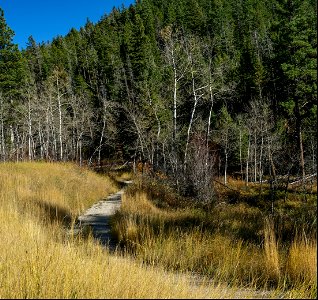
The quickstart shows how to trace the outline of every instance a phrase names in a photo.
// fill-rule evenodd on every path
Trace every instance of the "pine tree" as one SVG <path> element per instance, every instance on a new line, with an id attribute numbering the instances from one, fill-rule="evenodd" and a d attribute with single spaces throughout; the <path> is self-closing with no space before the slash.
<path id="1" fill-rule="evenodd" d="M 8 96 L 13 97 L 20 95 L 21 90 L 20 92 L 19 88 L 23 82 L 24 67 L 21 54 L 18 49 L 17 45 L 13 44 L 13 38 L 14 34 L 13 30 L 9 28 L 6 22 L 4 15 L 4 11 L 0 8 L 0 90 L 4 96 Z"/>
<path id="2" fill-rule="evenodd" d="M 275 30 L 277 30 L 276 41 L 276 60 L 279 64 L 278 71 L 278 78 L 279 90 L 281 93 L 281 100 L 279 104 L 282 111 L 288 119 L 290 127 L 293 128 L 295 140 L 299 153 L 299 165 L 302 176 L 305 176 L 305 170 L 303 136 L 303 121 L 317 110 L 317 86 L 316 82 L 317 78 L 317 23 L 316 6 L 314 1 L 306 0 L 300 0 L 294 1 L 286 0 L 284 1 L 277 1 L 276 5 L 277 13 L 277 20 Z"/>

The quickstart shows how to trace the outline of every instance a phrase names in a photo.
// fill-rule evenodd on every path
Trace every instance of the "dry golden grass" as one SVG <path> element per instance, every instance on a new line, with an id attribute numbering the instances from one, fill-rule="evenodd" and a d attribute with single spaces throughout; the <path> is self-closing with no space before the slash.
<path id="1" fill-rule="evenodd" d="M 286 267 L 286 273 L 291 277 L 294 282 L 299 282 L 303 281 L 308 282 L 309 285 L 314 285 L 317 281 L 317 242 L 311 239 L 307 239 L 303 234 L 302 236 L 295 239 L 290 248 L 287 262 Z"/>
<path id="2" fill-rule="evenodd" d="M 175 269 L 183 271 L 198 272 L 208 275 L 212 275 L 220 281 L 237 282 L 254 272 L 256 278 L 263 266 L 261 263 L 264 259 L 258 248 L 251 245 L 244 246 L 242 241 L 233 240 L 229 237 L 223 236 L 217 233 L 212 235 L 198 227 L 186 232 L 177 227 L 166 225 L 172 222 L 188 219 L 195 211 L 180 210 L 182 211 L 169 211 L 161 210 L 154 206 L 147 198 L 146 194 L 137 192 L 134 197 L 124 195 L 121 213 L 117 215 L 118 221 L 114 225 L 114 229 L 117 234 L 118 238 L 128 244 L 134 251 L 134 255 L 139 259 L 151 265 L 163 264 L 169 269 Z"/>
<path id="3" fill-rule="evenodd" d="M 44 203 L 55 208 L 63 210 L 73 216 L 77 215 L 90 206 L 98 199 L 100 199 L 116 191 L 116 187 L 108 180 L 101 176 L 97 176 L 88 170 L 74 165 L 66 163 L 56 164 L 39 162 L 35 163 L 23 162 L 25 163 L 4 163 L 0 165 L 0 179 L 1 197 L 5 202 L 11 198 L 10 205 L 16 204 L 16 209 L 20 210 L 28 206 L 33 207 L 27 211 L 33 212 L 34 208 L 43 206 Z"/>
<path id="4" fill-rule="evenodd" d="M 214 289 L 207 290 L 199 287 L 194 291 L 186 277 L 176 277 L 161 270 L 141 267 L 127 259 L 111 256 L 91 240 L 77 243 L 61 243 L 53 242 L 49 237 L 52 232 L 48 232 L 32 222 L 22 222 L 18 216 L 12 216 L 1 230 L 2 241 L 1 246 L 0 293 L 0 298 L 128 298 L 197 298 L 211 296 L 217 298 Z M 6 212 L 2 217 L 8 217 Z"/>
<path id="5" fill-rule="evenodd" d="M 2 298 L 128 298 L 174 298 L 174 296 L 182 298 L 194 298 L 204 296 L 205 290 L 198 288 L 197 293 L 191 290 L 189 283 L 185 278 L 178 278 L 159 270 L 149 269 L 139 266 L 127 259 L 111 256 L 90 240 L 80 243 L 56 243 L 48 238 L 50 233 L 31 222 L 23 223 L 17 216 L 9 219 L 7 224 L 1 231 L 2 240 L 1 247 L 0 296 Z M 1 217 L 8 217 L 6 213 Z M 214 290 L 210 289 L 210 295 Z"/>
<path id="6" fill-rule="evenodd" d="M 266 218 L 265 220 L 264 237 L 264 248 L 265 262 L 264 267 L 266 267 L 266 271 L 270 280 L 277 282 L 279 281 L 280 273 L 280 261 L 278 249 L 278 244 L 276 240 L 276 236 L 273 223 L 270 219 Z"/>
<path id="7" fill-rule="evenodd" d="M 259 234 L 263 235 L 263 242 L 258 244 L 246 242 L 230 234 L 225 235 L 217 228 L 212 234 L 207 230 L 203 230 L 200 225 L 191 227 L 186 230 L 170 224 L 179 224 L 181 220 L 189 220 L 198 212 L 193 209 L 171 210 L 160 209 L 153 204 L 144 192 L 137 192 L 130 194 L 126 194 L 123 199 L 122 210 L 116 215 L 115 230 L 119 240 L 123 241 L 135 258 L 144 263 L 155 266 L 160 265 L 169 270 L 187 271 L 204 275 L 209 277 L 219 284 L 226 282 L 232 287 L 238 288 L 243 287 L 266 289 L 271 288 L 271 295 L 275 294 L 281 297 L 311 298 L 316 296 L 317 260 L 316 255 L 317 247 L 315 238 L 308 239 L 305 244 L 304 240 L 295 239 L 287 255 L 282 243 L 277 239 L 272 220 L 265 218 Z M 241 226 L 245 222 L 254 222 L 262 216 L 257 209 L 243 203 L 230 206 L 218 206 L 211 214 L 216 218 L 220 228 L 225 226 L 229 232 L 234 232 L 239 228 L 249 228 Z M 262 218 L 258 221 L 263 223 Z"/>
<path id="8" fill-rule="evenodd" d="M 24 163 L 7 163 L 0 165 L 0 217 L 2 221 L 0 229 L 0 298 L 91 298 L 236 298 L 253 298 L 261 294 L 252 290 L 231 289 L 226 286 L 204 282 L 199 284 L 193 282 L 193 277 L 181 274 L 169 273 L 160 268 L 147 266 L 123 257 L 110 255 L 107 250 L 99 245 L 91 238 L 83 239 L 66 236 L 63 225 L 63 213 L 68 213 L 73 217 L 96 201 L 115 190 L 108 179 L 70 164 Z"/>

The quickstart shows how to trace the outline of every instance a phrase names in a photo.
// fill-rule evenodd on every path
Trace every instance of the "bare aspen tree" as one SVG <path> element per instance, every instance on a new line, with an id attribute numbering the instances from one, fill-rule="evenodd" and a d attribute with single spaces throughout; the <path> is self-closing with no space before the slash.
<path id="1" fill-rule="evenodd" d="M 52 159 L 56 160 L 57 158 L 57 148 L 56 133 L 54 121 L 54 113 L 52 97 L 51 95 L 48 95 L 48 100 L 46 112 L 46 140 L 45 144 L 46 152 L 46 159 L 48 160 Z"/>
<path id="2" fill-rule="evenodd" d="M 5 125 L 4 127 L 5 119 L 4 121 L 5 115 L 5 109 L 6 111 L 4 97 L 0 91 L 0 143 L 1 159 L 2 161 L 6 161 L 6 150 L 5 131 Z"/>
<path id="3" fill-rule="evenodd" d="M 176 141 L 177 131 L 177 116 L 178 102 L 177 98 L 178 88 L 179 81 L 183 78 L 187 70 L 189 65 L 189 61 L 185 58 L 185 54 L 184 52 L 185 48 L 183 44 L 185 42 L 178 35 L 178 33 L 173 33 L 171 26 L 168 26 L 160 31 L 161 36 L 165 43 L 164 55 L 166 60 L 168 64 L 172 69 L 173 75 L 173 140 Z"/>
<path id="4" fill-rule="evenodd" d="M 63 158 L 63 148 L 62 131 L 62 109 L 61 98 L 63 97 L 63 93 L 61 93 L 60 88 L 59 77 L 57 73 L 56 75 L 55 74 L 56 78 L 57 98 L 58 106 L 59 124 L 59 134 L 60 152 L 60 159 L 62 162 Z"/>
<path id="5" fill-rule="evenodd" d="M 113 110 L 116 108 L 116 104 L 110 99 L 107 98 L 107 94 L 104 90 L 103 93 L 100 97 L 101 105 L 102 103 L 101 111 L 102 125 L 98 149 L 98 155 L 97 162 L 100 167 L 101 161 L 101 152 L 104 144 L 107 142 L 110 143 L 111 136 L 106 137 L 108 131 L 109 134 L 111 131 L 115 131 L 115 130 L 112 125 L 114 122 L 113 114 Z M 105 142 L 104 140 L 107 139 L 109 140 Z"/>
<path id="6" fill-rule="evenodd" d="M 212 115 L 214 107 L 214 104 L 224 97 L 226 95 L 230 95 L 235 89 L 236 85 L 234 81 L 229 81 L 225 79 L 227 75 L 231 70 L 235 64 L 235 59 L 231 58 L 229 55 L 222 53 L 222 55 L 214 54 L 214 49 L 217 45 L 218 41 L 210 41 L 210 43 L 205 46 L 206 50 L 206 54 L 208 57 L 208 73 L 207 78 L 209 78 L 208 82 L 209 98 L 209 113 L 207 122 L 206 145 L 208 153 L 209 151 L 209 144 L 211 132 L 211 127 Z"/>
<path id="7" fill-rule="evenodd" d="M 253 131 L 254 137 L 254 152 L 253 150 L 254 158 L 254 182 L 258 181 L 257 180 L 257 145 L 258 147 L 257 143 L 257 139 L 258 133 L 256 128 L 255 127 Z"/>
<path id="8" fill-rule="evenodd" d="M 311 158 L 311 171 L 313 175 L 316 171 L 317 173 L 317 140 L 315 140 L 315 134 L 317 133 L 310 132 L 310 140 Z"/>
<path id="9" fill-rule="evenodd" d="M 29 78 L 29 83 L 26 88 L 25 93 L 27 99 L 26 100 L 24 112 L 26 123 L 27 128 L 28 150 L 28 160 L 30 161 L 34 159 L 35 157 L 35 152 L 34 131 L 33 125 L 35 122 L 35 114 L 36 106 L 40 104 L 38 103 L 37 99 L 36 88 L 34 80 L 31 78 Z"/>
<path id="10" fill-rule="evenodd" d="M 52 100 L 51 104 L 56 103 L 56 107 L 52 107 L 50 109 L 52 119 L 53 123 L 52 122 L 54 135 L 53 142 L 54 148 L 56 148 L 58 143 L 59 151 L 58 152 L 58 158 L 62 161 L 64 157 L 64 134 L 65 136 L 64 120 L 63 119 L 65 114 L 66 96 L 69 92 L 69 79 L 67 73 L 63 69 L 55 68 L 52 73 L 51 77 L 49 79 L 49 89 L 48 91 L 50 95 Z M 55 132 L 54 119 L 54 108 L 56 109 L 57 113 L 57 126 L 58 130 Z M 56 133 L 57 135 L 58 142 L 55 137 Z"/>
<path id="11" fill-rule="evenodd" d="M 251 133 L 249 127 L 248 129 L 248 145 L 247 149 L 246 166 L 246 174 L 245 178 L 246 184 L 247 186 L 249 182 L 249 162 L 250 156 L 251 140 Z"/>
<path id="12" fill-rule="evenodd" d="M 242 177 L 244 173 L 243 166 L 244 161 L 246 161 L 247 150 L 246 139 L 248 135 L 244 118 L 244 116 L 243 114 L 239 114 L 236 118 L 236 126 L 238 133 L 238 138 L 239 156 L 240 170 L 240 174 Z"/>
<path id="13" fill-rule="evenodd" d="M 246 160 L 248 161 L 253 160 L 253 172 L 254 182 L 258 179 L 261 183 L 263 177 L 265 164 L 268 163 L 272 176 L 276 177 L 276 174 L 273 156 L 273 152 L 280 149 L 280 136 L 275 130 L 275 125 L 268 101 L 265 99 L 252 101 L 245 121 L 246 127 L 249 133 L 249 139 L 248 156 L 251 158 Z M 254 149 L 251 154 L 250 149 Z M 248 170 L 247 172 L 246 176 L 248 176 Z"/>
<path id="14" fill-rule="evenodd" d="M 43 160 L 44 156 L 44 144 L 43 131 L 43 127 L 42 123 L 38 118 L 38 135 L 40 150 L 40 159 Z"/>
<path id="15" fill-rule="evenodd" d="M 33 154 L 33 146 L 32 125 L 31 108 L 31 98 L 29 94 L 28 97 L 28 157 L 30 161 L 32 160 L 34 155 Z"/>
<path id="16" fill-rule="evenodd" d="M 226 107 L 224 106 L 223 106 L 220 112 L 219 118 L 218 121 L 218 127 L 216 139 L 219 142 L 223 149 L 224 157 L 224 183 L 226 186 L 227 182 L 227 173 L 229 156 L 233 150 L 234 146 L 232 140 L 233 140 L 234 132 L 234 126 L 232 118 L 228 112 Z"/>
<path id="17" fill-rule="evenodd" d="M 195 84 L 194 71 L 192 70 L 191 69 L 192 87 L 194 101 L 192 110 L 190 120 L 188 127 L 187 134 L 187 138 L 184 156 L 184 166 L 186 165 L 187 159 L 187 153 L 190 136 L 192 124 L 193 124 L 194 118 L 195 113 L 198 102 L 202 96 L 204 96 L 205 95 L 196 93 L 202 89 L 206 88 L 206 86 L 201 87 L 199 88 L 195 88 Z"/>
<path id="18" fill-rule="evenodd" d="M 209 86 L 203 82 L 204 72 L 203 58 L 200 54 L 200 50 L 198 46 L 199 45 L 199 41 L 195 39 L 190 37 L 188 42 L 186 46 L 187 58 L 189 62 L 189 67 L 191 82 L 191 89 L 193 100 L 193 105 L 187 131 L 187 137 L 185 149 L 184 154 L 184 169 L 186 168 L 188 147 L 190 138 L 191 131 L 192 125 L 193 127 L 194 118 L 197 106 L 199 101 L 205 94 L 204 90 Z"/>

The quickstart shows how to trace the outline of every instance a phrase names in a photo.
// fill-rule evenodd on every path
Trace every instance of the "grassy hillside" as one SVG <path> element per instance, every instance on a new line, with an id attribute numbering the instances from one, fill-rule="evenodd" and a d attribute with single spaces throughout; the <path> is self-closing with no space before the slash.
<path id="1" fill-rule="evenodd" d="M 223 285 L 212 285 L 202 284 L 194 286 L 186 275 L 178 275 L 174 273 L 168 273 L 159 267 L 146 266 L 128 258 L 110 255 L 107 250 L 101 247 L 89 237 L 85 239 L 69 237 L 66 233 L 65 226 L 70 224 L 73 218 L 96 201 L 117 190 L 108 178 L 77 167 L 71 164 L 23 163 L 6 163 L 0 165 L 0 217 L 2 221 L 0 229 L 0 298 L 221 298 L 244 298 L 253 297 L 254 292 L 227 288 Z"/>

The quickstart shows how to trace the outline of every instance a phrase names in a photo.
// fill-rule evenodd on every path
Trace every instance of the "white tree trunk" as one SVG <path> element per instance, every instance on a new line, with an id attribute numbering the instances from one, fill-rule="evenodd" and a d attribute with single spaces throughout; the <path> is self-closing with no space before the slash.
<path id="1" fill-rule="evenodd" d="M 229 140 L 228 142 L 229 138 L 229 129 L 227 129 L 226 132 L 224 139 L 225 137 L 225 147 L 224 151 L 225 157 L 224 176 L 224 184 L 227 185 L 227 175 L 228 159 L 228 146 Z"/>
<path id="2" fill-rule="evenodd" d="M 258 181 L 257 180 L 257 135 L 255 130 L 254 132 L 254 182 Z"/>
<path id="3" fill-rule="evenodd" d="M 247 152 L 246 167 L 246 185 L 248 185 L 249 179 L 249 166 L 250 150 L 250 133 L 249 131 L 248 145 Z"/>
<path id="4" fill-rule="evenodd" d="M 239 154 L 240 166 L 241 174 L 243 174 L 242 156 L 242 133 L 240 128 L 239 130 Z"/>
<path id="5" fill-rule="evenodd" d="M 102 143 L 104 136 L 105 129 L 106 125 L 106 118 L 104 114 L 103 119 L 103 126 L 100 139 L 98 153 L 98 166 L 101 166 L 101 155 Z"/>
<path id="6" fill-rule="evenodd" d="M 44 142 L 42 134 L 42 129 L 40 121 L 38 123 L 38 134 L 39 138 L 40 150 L 40 155 L 41 161 L 44 157 L 44 151 L 43 146 Z"/>
<path id="7" fill-rule="evenodd" d="M 32 125 L 31 108 L 31 101 L 30 96 L 29 94 L 28 105 L 28 155 L 29 161 L 31 161 L 33 157 L 32 137 Z"/>
<path id="8" fill-rule="evenodd" d="M 62 130 L 62 112 L 61 97 L 58 90 L 58 94 L 57 98 L 58 102 L 58 106 L 59 124 L 59 134 L 58 134 L 60 150 L 60 159 L 62 162 L 63 158 L 63 147 Z M 58 84 L 58 80 L 57 78 L 57 82 Z"/>
<path id="9" fill-rule="evenodd" d="M 262 133 L 261 140 L 260 150 L 259 163 L 259 180 L 261 183 L 262 179 L 263 172 L 262 167 L 263 152 L 264 138 Z"/>
<path id="10" fill-rule="evenodd" d="M 4 126 L 3 106 L 3 100 L 0 94 L 0 117 L 1 121 L 0 126 L 1 124 L 0 133 L 0 147 L 2 160 L 5 161 L 6 159 L 5 139 Z"/>
<path id="11" fill-rule="evenodd" d="M 173 96 L 173 138 L 174 142 L 176 140 L 177 126 L 177 80 L 178 82 L 177 75 L 177 71 L 174 58 L 173 51 L 172 54 L 172 58 L 174 74 L 174 79 Z"/>
<path id="12" fill-rule="evenodd" d="M 184 168 L 186 167 L 187 157 L 188 148 L 190 137 L 191 130 L 195 113 L 197 105 L 199 100 L 203 95 L 197 95 L 197 91 L 202 89 L 206 87 L 206 86 L 195 89 L 195 81 L 194 76 L 194 72 L 192 69 L 191 73 L 192 79 L 192 89 L 194 101 L 193 107 L 189 124 L 187 134 L 187 138 L 185 151 L 184 158 Z"/>

